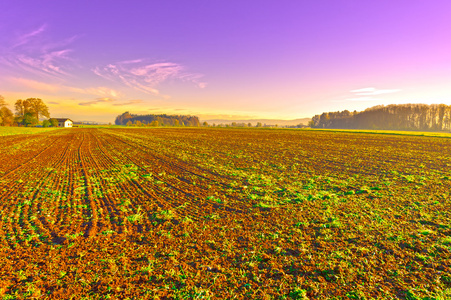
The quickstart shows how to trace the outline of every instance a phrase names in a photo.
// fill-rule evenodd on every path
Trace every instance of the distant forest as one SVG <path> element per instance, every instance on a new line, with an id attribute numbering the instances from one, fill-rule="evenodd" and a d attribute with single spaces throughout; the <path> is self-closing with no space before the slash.
<path id="1" fill-rule="evenodd" d="M 131 114 L 128 112 L 126 112 L 121 115 L 117 116 L 115 122 L 116 125 L 122 125 L 153 126 L 196 126 L 194 127 L 200 126 L 199 118 L 195 116 L 177 115 L 168 115 L 164 114 L 158 115 L 151 114 L 147 115 L 139 115 Z"/>
<path id="2" fill-rule="evenodd" d="M 421 104 L 403 104 L 401 105 L 375 106 L 360 112 L 355 111 L 353 112 L 346 110 L 339 112 L 332 112 L 315 115 L 309 123 L 310 127 L 315 128 L 366 129 L 403 130 L 438 131 L 451 130 L 451 106 L 443 104 L 435 104 L 431 105 Z"/>

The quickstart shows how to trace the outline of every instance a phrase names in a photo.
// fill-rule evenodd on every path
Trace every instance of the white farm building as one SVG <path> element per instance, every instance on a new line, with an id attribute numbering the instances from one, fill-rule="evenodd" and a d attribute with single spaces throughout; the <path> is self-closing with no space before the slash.
<path id="1" fill-rule="evenodd" d="M 71 119 L 65 118 L 56 118 L 56 119 L 58 122 L 58 127 L 72 127 L 73 125 L 73 121 Z"/>

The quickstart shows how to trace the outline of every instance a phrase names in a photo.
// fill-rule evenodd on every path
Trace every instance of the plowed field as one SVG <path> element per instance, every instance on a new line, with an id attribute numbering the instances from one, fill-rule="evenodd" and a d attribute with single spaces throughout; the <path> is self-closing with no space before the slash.
<path id="1" fill-rule="evenodd" d="M 152 129 L 95 129 L 73 128 L 28 135 L 0 136 L 0 296 L 4 299 L 151 299 L 155 298 L 244 299 L 448 299 L 451 295 L 451 139 L 444 138 L 290 130 L 156 128 Z"/>

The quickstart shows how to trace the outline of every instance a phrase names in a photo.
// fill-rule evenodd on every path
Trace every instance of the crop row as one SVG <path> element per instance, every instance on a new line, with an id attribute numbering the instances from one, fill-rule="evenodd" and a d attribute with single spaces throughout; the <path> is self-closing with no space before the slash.
<path id="1" fill-rule="evenodd" d="M 54 298 L 82 297 L 119 298 L 171 297 L 176 298 L 335 298 L 410 298 L 415 297 L 446 298 L 451 287 L 451 205 L 450 201 L 451 177 L 451 148 L 449 139 L 425 137 L 282 130 L 154 128 L 92 129 L 73 128 L 32 135 L 1 137 L 0 143 L 0 295 L 11 298 L 49 297 Z"/>

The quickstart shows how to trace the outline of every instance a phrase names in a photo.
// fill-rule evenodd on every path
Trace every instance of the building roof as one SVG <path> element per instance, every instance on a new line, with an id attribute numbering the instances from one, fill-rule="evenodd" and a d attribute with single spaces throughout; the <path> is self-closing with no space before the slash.
<path id="1" fill-rule="evenodd" d="M 55 119 L 59 122 L 64 122 L 68 120 L 72 122 L 73 122 L 71 119 L 67 118 L 53 118 Z"/>

